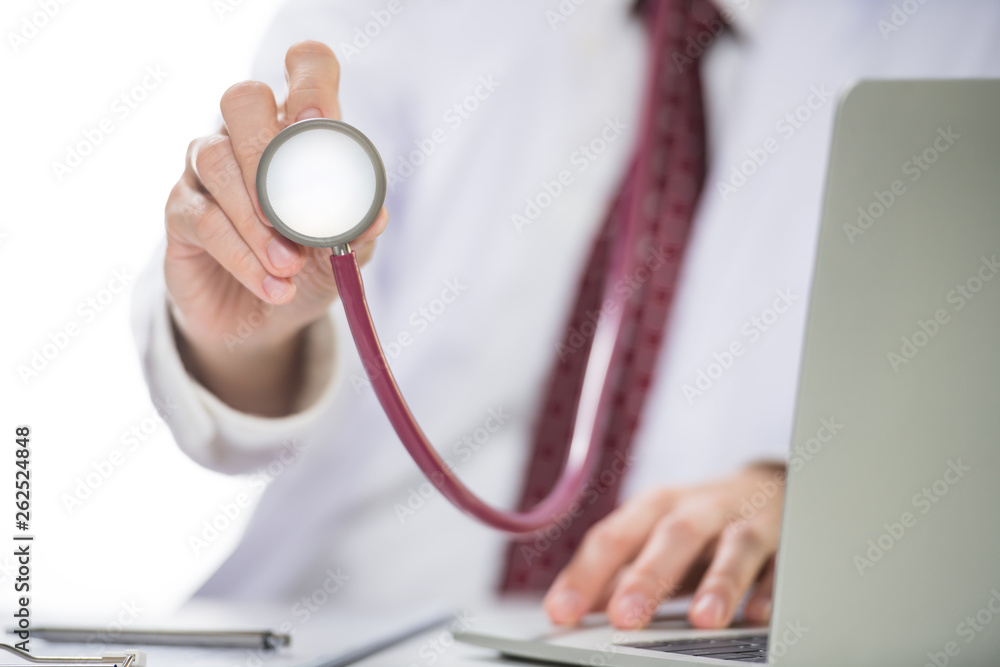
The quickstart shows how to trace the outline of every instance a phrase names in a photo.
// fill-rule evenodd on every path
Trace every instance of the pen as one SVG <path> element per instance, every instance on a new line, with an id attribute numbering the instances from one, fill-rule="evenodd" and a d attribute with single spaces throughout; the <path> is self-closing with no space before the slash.
<path id="1" fill-rule="evenodd" d="M 110 643 L 126 645 L 148 645 L 225 648 L 273 649 L 290 645 L 290 636 L 269 631 L 180 631 L 158 630 L 123 630 L 115 633 Z M 72 643 L 85 643 L 108 634 L 106 630 L 79 628 L 68 628 L 44 627 L 30 629 L 31 636 L 53 642 Z"/>

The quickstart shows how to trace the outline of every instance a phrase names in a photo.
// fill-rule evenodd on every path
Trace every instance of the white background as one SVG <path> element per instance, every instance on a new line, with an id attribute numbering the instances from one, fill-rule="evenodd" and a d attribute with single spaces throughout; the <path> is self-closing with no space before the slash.
<path id="1" fill-rule="evenodd" d="M 0 377 L 0 609 L 6 619 L 16 600 L 11 575 L 14 526 L 14 430 L 24 423 L 32 428 L 32 485 L 31 531 L 36 537 L 31 575 L 32 620 L 72 617 L 89 621 L 116 616 L 122 604 L 137 604 L 147 618 L 166 612 L 184 600 L 231 550 L 242 526 L 239 520 L 196 558 L 187 540 L 221 504 L 250 489 L 245 479 L 223 477 L 197 467 L 178 452 L 165 425 L 153 421 L 155 414 L 140 373 L 129 324 L 130 302 L 135 279 L 163 234 L 163 205 L 180 173 L 188 141 L 213 130 L 219 118 L 218 101 L 227 86 L 248 77 L 253 54 L 280 0 L 173 0 L 153 3 L 130 0 L 5 0 L 0 15 L 0 88 L 3 92 L 3 149 L 0 164 L 0 282 L 3 296 Z M 52 168 L 107 117 L 114 129 L 61 181 Z M 106 470 L 112 451 L 121 451 L 121 462 L 106 479 L 90 476 L 101 484 L 71 512 L 64 502 L 96 467 Z M 107 297 L 114 271 L 124 272 L 133 279 L 99 314 L 77 310 L 87 298 Z M 23 380 L 18 366 L 30 367 L 35 350 L 55 355 L 37 375 Z M 15 50 L 10 34 L 22 35 L 25 18 L 37 17 L 38 32 Z M 166 74 L 153 90 L 130 93 L 143 82 L 148 66 Z M 80 330 L 59 351 L 49 340 L 73 322 Z M 133 451 L 121 439 L 134 426 L 149 432 Z M 135 107 L 122 119 L 124 106 L 114 101 L 124 94 L 132 95 Z M 50 19 L 39 12 L 44 4 L 59 8 Z"/>

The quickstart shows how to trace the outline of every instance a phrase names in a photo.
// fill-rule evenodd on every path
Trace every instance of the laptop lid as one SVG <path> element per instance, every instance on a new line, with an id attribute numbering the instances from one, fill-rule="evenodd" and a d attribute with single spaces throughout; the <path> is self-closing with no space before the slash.
<path id="1" fill-rule="evenodd" d="M 1000 653 L 1000 143 L 1000 80 L 963 81 L 872 81 L 859 83 L 842 98 L 835 125 L 799 386 L 769 651 L 771 665 L 996 665 Z"/>

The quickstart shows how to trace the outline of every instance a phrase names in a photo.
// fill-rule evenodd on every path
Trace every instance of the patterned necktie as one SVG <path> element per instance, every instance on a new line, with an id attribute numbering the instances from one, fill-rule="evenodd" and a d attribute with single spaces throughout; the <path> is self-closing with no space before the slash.
<path id="1" fill-rule="evenodd" d="M 635 231 L 636 247 L 631 251 L 624 283 L 632 293 L 625 305 L 623 331 L 616 344 L 621 348 L 621 367 L 610 370 L 618 379 L 606 430 L 601 440 L 602 456 L 598 473 L 591 479 L 575 516 L 557 517 L 557 523 L 540 532 L 510 541 L 500 590 L 504 592 L 543 592 L 567 563 L 588 529 L 616 506 L 620 484 L 630 465 L 629 451 L 650 386 L 676 284 L 681 257 L 706 169 L 702 96 L 697 59 L 726 26 L 708 0 L 650 0 L 642 7 L 651 33 L 650 58 L 640 133 L 635 158 L 591 251 L 566 332 L 558 349 L 558 358 L 549 379 L 544 410 L 537 423 L 519 508 L 529 509 L 550 493 L 566 462 L 579 393 L 612 249 L 612 238 L 627 215 Z"/>

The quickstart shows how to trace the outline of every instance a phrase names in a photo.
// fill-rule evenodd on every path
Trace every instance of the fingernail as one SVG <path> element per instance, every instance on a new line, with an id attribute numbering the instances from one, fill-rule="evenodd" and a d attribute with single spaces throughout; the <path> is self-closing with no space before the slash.
<path id="1" fill-rule="evenodd" d="M 714 593 L 707 593 L 699 598 L 694 605 L 691 611 L 691 615 L 697 617 L 702 624 L 714 626 L 718 626 L 722 624 L 726 611 L 726 606 L 724 600 L 718 595 Z"/>
<path id="2" fill-rule="evenodd" d="M 266 251 L 267 255 L 272 264 L 277 268 L 284 268 L 292 264 L 297 258 L 297 253 L 283 239 L 275 238 L 269 242 Z"/>
<path id="3" fill-rule="evenodd" d="M 282 301 L 291 290 L 291 286 L 289 282 L 267 275 L 263 281 L 263 287 L 265 292 L 270 299 L 277 302 Z"/>
<path id="4" fill-rule="evenodd" d="M 555 594 L 552 598 L 549 605 L 555 621 L 558 623 L 568 623 L 575 622 L 582 613 L 582 597 L 577 591 L 569 589 L 565 589 Z"/>
<path id="5" fill-rule="evenodd" d="M 309 119 L 322 117 L 322 114 L 320 110 L 314 107 L 310 107 L 301 111 L 296 119 L 299 121 Z"/>
<path id="6" fill-rule="evenodd" d="M 647 623 L 647 606 L 649 606 L 650 598 L 640 593 L 632 593 L 627 595 L 618 602 L 617 607 L 618 616 L 624 622 L 624 626 L 634 628 L 641 627 Z"/>

